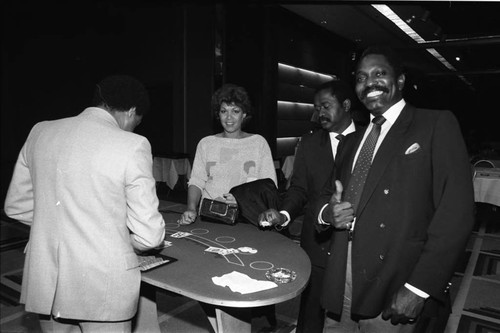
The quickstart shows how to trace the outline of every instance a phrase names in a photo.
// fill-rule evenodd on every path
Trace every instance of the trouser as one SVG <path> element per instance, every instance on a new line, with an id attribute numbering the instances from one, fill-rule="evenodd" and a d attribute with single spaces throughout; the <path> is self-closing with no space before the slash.
<path id="1" fill-rule="evenodd" d="M 131 320 L 115 322 L 84 321 L 58 318 L 57 319 L 52 316 L 44 315 L 39 315 L 40 325 L 43 333 L 120 333 L 131 333 Z"/>
<path id="2" fill-rule="evenodd" d="M 340 319 L 327 313 L 325 319 L 323 333 L 352 333 L 357 332 L 368 333 L 410 333 L 415 331 L 416 324 L 401 324 L 395 325 L 391 324 L 390 320 L 383 320 L 381 314 L 375 318 L 356 321 L 352 320 L 351 315 L 352 285 L 352 267 L 351 263 L 352 243 L 349 241 L 347 258 L 345 286 L 344 299 L 342 312 Z"/>

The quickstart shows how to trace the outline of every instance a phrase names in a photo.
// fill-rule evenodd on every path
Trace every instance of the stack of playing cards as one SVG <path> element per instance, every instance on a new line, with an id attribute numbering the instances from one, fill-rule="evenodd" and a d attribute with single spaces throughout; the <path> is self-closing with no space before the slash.
<path id="1" fill-rule="evenodd" d="M 184 232 L 180 231 L 175 233 L 171 235 L 170 236 L 170 237 L 175 238 L 181 238 L 186 237 L 192 235 L 192 234 L 188 232 Z"/>
<path id="2" fill-rule="evenodd" d="M 231 248 L 223 248 L 213 247 L 211 246 L 204 250 L 207 252 L 216 253 L 222 255 L 234 254 L 239 253 L 244 253 L 244 252 L 248 253 L 253 254 L 257 253 L 257 250 L 249 247 L 241 247 L 237 249 Z"/>
<path id="3" fill-rule="evenodd" d="M 207 252 L 214 253 L 216 253 L 221 255 L 225 255 L 239 253 L 239 251 L 235 249 L 230 248 L 232 249 L 213 247 L 211 246 L 204 250 Z"/>
<path id="4" fill-rule="evenodd" d="M 139 267 L 141 271 L 147 271 L 156 267 L 170 263 L 176 261 L 177 259 L 160 254 L 156 254 L 152 255 L 138 255 L 138 258 L 140 267 Z"/>

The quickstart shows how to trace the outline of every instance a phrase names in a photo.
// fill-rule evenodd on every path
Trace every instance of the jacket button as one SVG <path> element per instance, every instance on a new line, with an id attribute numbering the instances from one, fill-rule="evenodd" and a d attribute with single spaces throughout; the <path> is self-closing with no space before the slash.
<path id="1" fill-rule="evenodd" d="M 384 193 L 385 195 L 389 194 L 389 189 L 384 189 Z"/>
<path id="2" fill-rule="evenodd" d="M 384 255 L 380 254 L 382 255 L 379 255 L 379 259 L 383 261 L 384 259 Z"/>
<path id="3" fill-rule="evenodd" d="M 382 223 L 378 226 L 381 228 L 385 228 L 385 224 L 383 223 Z"/>
<path id="4" fill-rule="evenodd" d="M 330 256 L 332 254 L 329 252 L 327 252 L 327 255 Z"/>

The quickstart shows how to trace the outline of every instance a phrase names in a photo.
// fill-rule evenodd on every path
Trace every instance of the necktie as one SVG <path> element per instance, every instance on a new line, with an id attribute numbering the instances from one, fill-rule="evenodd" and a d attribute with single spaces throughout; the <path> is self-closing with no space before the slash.
<path id="1" fill-rule="evenodd" d="M 344 137 L 344 135 L 340 134 L 339 134 L 335 137 L 340 143 Z"/>
<path id="2" fill-rule="evenodd" d="M 347 188 L 344 197 L 344 201 L 350 202 L 353 206 L 354 212 L 356 213 L 357 208 L 365 182 L 368 173 L 370 168 L 376 143 L 380 134 L 381 126 L 386 120 L 383 116 L 377 116 L 372 120 L 373 126 L 362 147 L 359 154 Z"/>

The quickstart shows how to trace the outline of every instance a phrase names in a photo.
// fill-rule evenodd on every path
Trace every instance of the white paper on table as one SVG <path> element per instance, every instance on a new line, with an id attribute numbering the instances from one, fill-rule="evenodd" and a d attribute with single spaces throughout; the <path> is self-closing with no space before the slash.
<path id="1" fill-rule="evenodd" d="M 250 278 L 248 275 L 235 271 L 224 275 L 220 277 L 211 277 L 214 284 L 224 287 L 228 287 L 234 292 L 238 292 L 244 294 L 252 293 L 269 289 L 274 288 L 278 286 L 277 284 L 271 281 L 263 280 L 257 280 Z"/>

